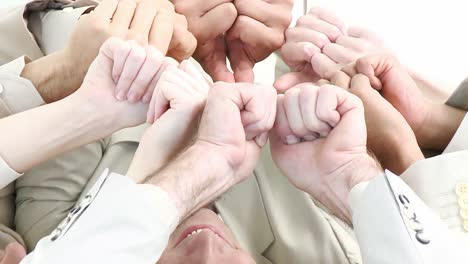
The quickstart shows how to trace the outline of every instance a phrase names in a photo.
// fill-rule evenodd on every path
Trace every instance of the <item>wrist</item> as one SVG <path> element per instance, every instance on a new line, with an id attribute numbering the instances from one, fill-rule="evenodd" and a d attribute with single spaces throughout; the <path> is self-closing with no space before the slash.
<path id="1" fill-rule="evenodd" d="M 98 101 L 90 98 L 81 93 L 75 93 L 70 96 L 57 102 L 71 109 L 74 116 L 73 120 L 79 120 L 80 124 L 79 127 L 91 137 L 97 140 L 107 136 L 122 128 L 118 126 L 116 115 L 110 108 L 100 106 Z"/>
<path id="2" fill-rule="evenodd" d="M 180 155 L 179 157 L 154 176 L 147 179 L 145 183 L 155 185 L 161 188 L 167 192 L 175 204 L 178 209 L 180 218 L 182 220 L 204 206 L 215 200 L 219 196 L 235 184 L 233 178 L 233 174 L 225 159 L 220 156 L 218 152 L 203 145 L 194 144 Z"/>
<path id="3" fill-rule="evenodd" d="M 80 75 L 69 63 L 70 59 L 67 57 L 65 52 L 57 52 L 26 64 L 21 74 L 21 77 L 30 80 L 36 88 L 38 92 L 46 103 L 51 103 L 60 100 L 73 93 L 81 84 L 82 80 L 77 80 L 76 76 Z"/>
<path id="4" fill-rule="evenodd" d="M 364 155 L 357 158 L 352 161 L 347 168 L 349 172 L 348 183 L 348 193 L 358 184 L 365 182 L 370 181 L 377 176 L 383 172 L 383 170 L 379 163 L 375 158 L 370 155 Z"/>
<path id="5" fill-rule="evenodd" d="M 383 167 L 390 170 L 398 175 L 402 174 L 405 171 L 414 163 L 419 160 L 423 160 L 424 156 L 418 144 L 418 142 L 412 130 L 408 129 L 409 131 L 404 135 L 395 135 L 386 143 L 388 147 L 386 152 L 379 156 L 380 160 Z"/>
<path id="6" fill-rule="evenodd" d="M 464 118 L 466 112 L 452 107 L 445 104 L 431 104 L 428 116 L 425 121 L 418 136 L 418 141 L 422 149 L 430 149 L 442 151 L 446 148 L 455 134 Z"/>

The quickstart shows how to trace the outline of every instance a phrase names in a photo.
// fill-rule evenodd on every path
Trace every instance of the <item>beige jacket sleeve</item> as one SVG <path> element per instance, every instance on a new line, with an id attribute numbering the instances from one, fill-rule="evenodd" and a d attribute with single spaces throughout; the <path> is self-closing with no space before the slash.
<path id="1" fill-rule="evenodd" d="M 350 207 L 353 211 L 353 220 L 354 230 L 359 242 L 364 264 L 407 263 L 415 264 L 444 263 L 465 263 L 467 256 L 466 247 L 459 242 L 443 222 L 400 178 L 388 171 L 383 175 L 379 176 L 369 182 L 359 184 L 353 188 L 349 196 Z"/>
<path id="2" fill-rule="evenodd" d="M 119 263 L 152 264 L 156 263 L 166 247 L 170 235 L 176 227 L 179 221 L 179 213 L 167 192 L 155 186 L 136 184 L 129 178 L 115 173 L 109 174 L 109 170 L 106 170 L 80 203 L 76 205 L 58 227 L 48 236 L 41 239 L 34 251 L 23 260 L 21 264 L 56 264 L 109 263 Z"/>
<path id="3" fill-rule="evenodd" d="M 27 58 L 21 57 L 13 61 L 0 67 L 0 118 L 1 118 L 27 110 L 44 104 L 44 101 L 34 86 L 29 80 L 25 79 L 20 76 L 25 66 Z"/>

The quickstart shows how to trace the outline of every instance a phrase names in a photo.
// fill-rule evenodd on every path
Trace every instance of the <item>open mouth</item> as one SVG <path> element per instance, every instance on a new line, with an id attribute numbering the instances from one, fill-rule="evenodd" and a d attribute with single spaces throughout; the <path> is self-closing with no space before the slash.
<path id="1" fill-rule="evenodd" d="M 180 244 L 187 239 L 193 238 L 200 234 L 204 232 L 210 232 L 221 239 L 228 245 L 232 247 L 230 244 L 218 229 L 217 230 L 214 226 L 208 225 L 195 225 L 188 228 L 183 232 L 182 233 L 178 241 L 175 246 L 176 247 Z"/>

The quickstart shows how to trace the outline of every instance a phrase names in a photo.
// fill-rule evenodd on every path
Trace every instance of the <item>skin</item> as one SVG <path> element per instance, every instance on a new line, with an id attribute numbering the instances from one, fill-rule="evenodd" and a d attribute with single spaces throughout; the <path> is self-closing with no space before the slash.
<path id="1" fill-rule="evenodd" d="M 368 136 L 367 141 L 368 148 L 378 159 L 384 168 L 388 169 L 397 174 L 401 174 L 410 166 L 417 161 L 424 159 L 424 157 L 419 146 L 415 135 L 411 127 L 400 112 L 375 89 L 371 86 L 371 82 L 367 76 L 360 74 L 355 75 L 351 78 L 343 72 L 337 72 L 332 79 L 332 83 L 347 90 L 361 99 L 364 105 Z M 417 113 L 421 112 L 419 108 Z M 401 93 L 402 97 L 405 94 Z"/>
<path id="2" fill-rule="evenodd" d="M 96 57 L 102 44 L 110 37 L 117 37 L 127 40 L 133 40 L 142 45 L 150 45 L 156 47 L 164 56 L 168 52 L 180 60 L 189 57 L 195 49 L 196 41 L 192 34 L 187 29 L 187 23 L 184 17 L 175 13 L 173 5 L 168 0 L 126 0 L 122 1 L 104 0 L 91 13 L 81 16 L 74 30 L 66 47 L 60 51 L 27 64 L 22 72 L 21 76 L 32 81 L 34 85 L 46 103 L 51 103 L 66 97 L 78 89 L 81 85 L 90 65 Z M 161 36 L 161 32 L 166 33 Z"/>
<path id="3" fill-rule="evenodd" d="M 292 0 L 276 0 L 272 1 L 256 0 L 223 0 L 201 1 L 172 0 L 178 12 L 188 17 L 189 28 L 194 34 L 198 41 L 198 46 L 194 56 L 201 64 L 205 70 L 215 81 L 234 82 L 253 82 L 254 78 L 253 69 L 255 63 L 261 61 L 280 48 L 284 41 L 284 32 L 289 25 L 291 20 Z M 232 72 L 227 68 L 226 59 L 229 59 Z"/>
<path id="4" fill-rule="evenodd" d="M 466 112 L 449 106 L 444 103 L 435 103 L 424 97 L 417 84 L 411 77 L 408 71 L 393 56 L 383 54 L 364 57 L 359 59 L 354 63 L 343 68 L 344 72 L 351 76 L 358 74 L 362 74 L 369 78 L 371 86 L 375 89 L 394 107 L 398 110 L 408 123 L 413 131 L 421 148 L 426 149 L 444 150 L 454 135 L 464 117 Z"/>
<path id="5" fill-rule="evenodd" d="M 165 250 L 157 264 L 172 263 L 176 264 L 179 263 L 228 263 L 251 264 L 256 262 L 252 258 L 246 251 L 242 249 L 240 245 L 231 231 L 214 212 L 208 209 L 202 209 L 180 224 L 176 230 L 172 234 Z M 185 234 L 184 231 L 197 229 L 200 227 L 207 227 L 200 233 L 183 239 Z"/>
<path id="6" fill-rule="evenodd" d="M 293 185 L 313 196 L 338 217 L 351 225 L 351 213 L 347 201 L 347 197 L 351 189 L 358 183 L 370 180 L 379 174 L 381 170 L 377 163 L 368 154 L 366 146 L 367 131 L 364 116 L 364 108 L 359 98 L 336 86 L 326 85 L 319 87 L 312 85 L 303 85 L 289 89 L 284 96 L 278 97 L 278 114 L 270 137 L 272 157 L 277 165 L 288 178 Z M 299 158 L 290 159 L 294 156 Z"/>
<path id="7" fill-rule="evenodd" d="M 283 76 L 276 81 L 275 86 L 279 92 L 283 92 L 295 85 L 305 82 L 315 82 L 322 78 L 329 78 L 331 74 L 362 57 L 377 54 L 390 54 L 392 53 L 385 45 L 378 35 L 364 28 L 352 26 L 348 27 L 343 20 L 330 11 L 320 8 L 312 8 L 308 14 L 299 18 L 295 27 L 291 28 L 286 31 L 286 41 L 281 50 L 281 54 L 283 59 L 290 67 L 294 71 Z M 433 102 L 444 103 L 448 96 L 442 88 L 432 83 L 422 76 L 414 71 L 405 69 L 425 96 Z"/>

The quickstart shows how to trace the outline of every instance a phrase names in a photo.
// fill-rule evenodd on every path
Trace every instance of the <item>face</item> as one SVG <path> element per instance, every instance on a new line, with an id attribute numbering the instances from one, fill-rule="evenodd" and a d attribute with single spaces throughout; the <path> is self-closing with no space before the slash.
<path id="1" fill-rule="evenodd" d="M 254 264 L 255 262 L 252 258 L 246 251 L 242 250 L 239 244 L 230 230 L 213 211 L 206 209 L 202 209 L 179 225 L 171 236 L 167 247 L 157 264 L 177 264 L 181 263 L 200 264 L 218 263 L 229 264 Z"/>

